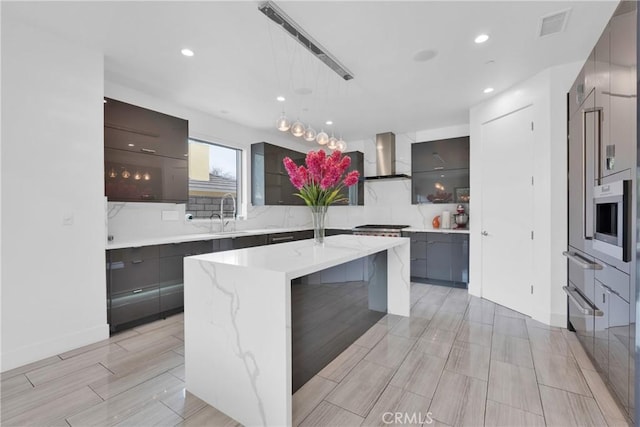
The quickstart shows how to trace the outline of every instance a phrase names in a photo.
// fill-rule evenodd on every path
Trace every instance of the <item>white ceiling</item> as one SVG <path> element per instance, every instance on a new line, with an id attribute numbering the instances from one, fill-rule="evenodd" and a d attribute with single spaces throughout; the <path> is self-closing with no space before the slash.
<path id="1" fill-rule="evenodd" d="M 284 94 L 287 115 L 301 120 L 319 130 L 328 118 L 334 121 L 333 129 L 347 140 L 361 139 L 386 130 L 399 133 L 466 123 L 470 107 L 552 65 L 585 59 L 615 9 L 617 2 L 537 1 L 488 2 L 484 1 L 458 2 L 453 1 L 363 2 L 282 1 L 277 4 L 352 72 L 356 79 L 346 82 L 305 50 L 287 34 L 258 11 L 259 1 L 214 2 L 3 2 L 1 18 L 23 20 L 104 52 L 106 79 L 254 128 L 272 129 L 283 106 L 274 98 Z M 541 38 L 536 37 L 541 16 L 571 7 L 565 32 Z M 439 55 L 427 62 L 414 62 L 414 54 L 425 49 L 436 49 Z M 474 37 L 485 31 L 492 38 L 481 46 L 473 42 Z M 184 46 L 193 49 L 196 56 L 187 59 L 179 53 Z M 299 88 L 311 89 L 309 96 L 295 93 Z M 495 93 L 482 94 L 486 86 L 495 87 Z"/>

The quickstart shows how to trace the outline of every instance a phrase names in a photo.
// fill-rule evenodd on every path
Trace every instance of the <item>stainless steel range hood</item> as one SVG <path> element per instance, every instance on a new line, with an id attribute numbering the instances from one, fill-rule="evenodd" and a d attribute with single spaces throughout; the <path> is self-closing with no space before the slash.
<path id="1" fill-rule="evenodd" d="M 404 174 L 396 174 L 395 163 L 395 153 L 396 149 L 395 144 L 395 134 L 391 132 L 376 134 L 376 175 L 374 176 L 365 177 L 366 180 L 393 179 L 407 179 L 412 178 L 408 175 Z"/>

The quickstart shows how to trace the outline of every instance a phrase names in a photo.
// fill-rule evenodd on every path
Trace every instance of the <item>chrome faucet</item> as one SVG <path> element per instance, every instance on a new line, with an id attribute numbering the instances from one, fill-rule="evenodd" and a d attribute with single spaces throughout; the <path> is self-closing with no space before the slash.
<path id="1" fill-rule="evenodd" d="M 211 221 L 215 215 L 217 217 L 220 219 L 221 223 L 221 232 L 224 231 L 224 222 L 223 218 L 220 213 L 216 212 L 212 212 L 212 213 L 209 218 Z M 211 223 L 211 232 L 213 232 L 213 220 Z"/>
<path id="2" fill-rule="evenodd" d="M 222 225 L 220 230 L 224 232 L 225 221 L 224 220 L 224 202 L 226 198 L 231 198 L 233 205 L 233 213 L 232 217 L 235 221 L 237 213 L 236 200 L 233 194 L 231 193 L 226 193 L 222 196 L 220 204 L 220 216 Z"/>

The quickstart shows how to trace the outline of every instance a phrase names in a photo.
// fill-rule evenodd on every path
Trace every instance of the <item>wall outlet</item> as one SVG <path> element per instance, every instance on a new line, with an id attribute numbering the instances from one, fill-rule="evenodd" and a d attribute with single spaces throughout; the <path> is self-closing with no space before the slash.
<path id="1" fill-rule="evenodd" d="M 162 211 L 162 220 L 165 221 L 178 221 L 179 218 L 178 211 L 170 210 L 172 211 Z"/>

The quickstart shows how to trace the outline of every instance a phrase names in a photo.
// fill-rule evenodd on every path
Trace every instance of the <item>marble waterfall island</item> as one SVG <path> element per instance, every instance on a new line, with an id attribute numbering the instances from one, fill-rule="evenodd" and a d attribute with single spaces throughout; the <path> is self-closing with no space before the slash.
<path id="1" fill-rule="evenodd" d="M 366 284 L 364 303 L 371 310 L 406 316 L 410 314 L 410 262 L 408 238 L 339 235 L 326 238 L 324 245 L 316 245 L 312 239 L 188 257 L 184 260 L 185 349 L 186 388 L 190 392 L 244 425 L 290 426 L 292 422 L 292 280 L 299 286 L 321 286 L 308 279 L 317 278 L 319 272 L 341 267 L 346 264 L 365 257 Z"/>

